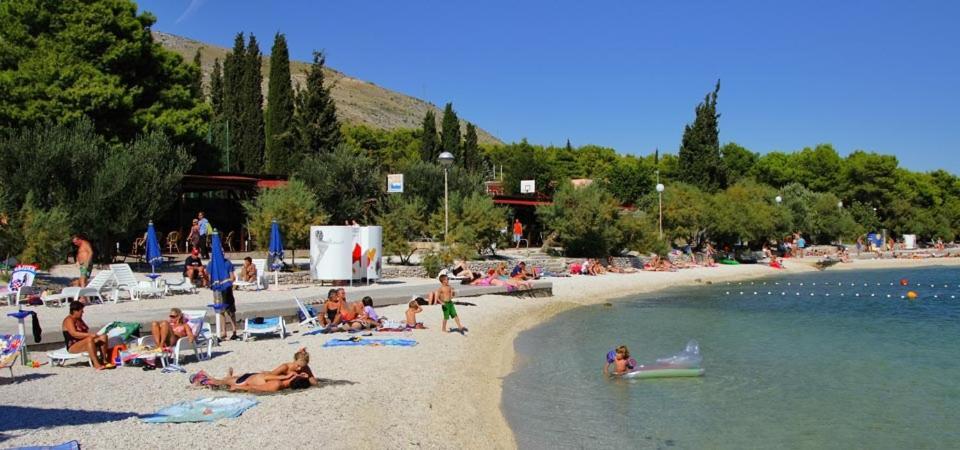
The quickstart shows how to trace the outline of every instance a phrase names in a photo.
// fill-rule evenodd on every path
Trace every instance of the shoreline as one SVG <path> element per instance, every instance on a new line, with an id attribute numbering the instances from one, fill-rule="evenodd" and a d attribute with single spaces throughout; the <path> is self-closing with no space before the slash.
<path id="1" fill-rule="evenodd" d="M 557 283 L 571 279 L 565 278 L 555 280 L 553 301 L 532 308 L 521 317 L 513 315 L 510 321 L 501 321 L 496 338 L 478 344 L 477 353 L 487 358 L 476 358 L 473 363 L 479 388 L 475 396 L 484 405 L 479 412 L 478 423 L 490 435 L 499 437 L 492 445 L 498 448 L 517 448 L 515 436 L 504 414 L 502 400 L 503 395 L 502 380 L 516 369 L 518 362 L 514 344 L 519 334 L 570 309 L 613 301 L 630 295 L 650 293 L 676 287 L 693 286 L 697 284 L 751 280 L 779 275 L 817 272 L 810 261 L 787 261 L 787 269 L 772 271 L 767 265 L 746 265 L 725 267 L 747 268 L 736 272 L 706 272 L 713 268 L 684 269 L 678 272 L 644 272 L 651 275 L 674 274 L 685 275 L 687 271 L 697 276 L 681 276 L 661 281 L 655 285 L 640 285 L 640 279 L 606 289 L 579 289 L 580 294 L 574 298 L 571 288 L 580 288 L 572 285 L 578 283 Z M 839 264 L 827 270 L 839 271 L 946 266 L 960 266 L 960 258 L 938 258 L 913 260 L 888 259 L 878 260 L 859 260 L 850 264 Z M 617 274 L 609 274 L 605 277 L 621 277 Z M 464 441 L 460 443 L 469 446 L 473 443 Z M 635 274 L 627 274 L 621 276 L 630 277 Z"/>

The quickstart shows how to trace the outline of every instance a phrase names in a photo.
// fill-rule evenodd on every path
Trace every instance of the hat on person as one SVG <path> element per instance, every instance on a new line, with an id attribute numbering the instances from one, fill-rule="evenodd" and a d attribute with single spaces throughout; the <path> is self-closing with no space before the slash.
<path id="1" fill-rule="evenodd" d="M 191 254 L 195 256 L 198 255 L 199 255 L 199 249 L 195 248 L 194 247 L 191 251 Z"/>

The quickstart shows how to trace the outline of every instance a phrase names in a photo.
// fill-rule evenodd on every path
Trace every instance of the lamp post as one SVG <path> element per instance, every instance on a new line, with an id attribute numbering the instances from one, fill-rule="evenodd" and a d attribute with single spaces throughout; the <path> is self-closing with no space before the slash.
<path id="1" fill-rule="evenodd" d="M 659 214 L 659 218 L 658 223 L 660 240 L 664 239 L 663 238 L 662 221 L 662 194 L 665 188 L 662 183 L 657 183 L 656 188 L 657 193 L 658 191 Z"/>
<path id="2" fill-rule="evenodd" d="M 775 201 L 778 207 L 782 202 L 782 197 L 778 195 L 778 196 L 775 197 Z"/>
<path id="3" fill-rule="evenodd" d="M 445 151 L 439 155 L 438 160 L 444 170 L 444 201 L 445 217 L 444 240 L 446 243 L 448 239 L 449 218 L 448 199 L 448 169 L 453 164 L 454 158 L 453 154 Z"/>
<path id="4" fill-rule="evenodd" d="M 838 210 L 842 210 L 843 206 L 843 202 L 841 201 L 840 200 L 837 204 Z"/>

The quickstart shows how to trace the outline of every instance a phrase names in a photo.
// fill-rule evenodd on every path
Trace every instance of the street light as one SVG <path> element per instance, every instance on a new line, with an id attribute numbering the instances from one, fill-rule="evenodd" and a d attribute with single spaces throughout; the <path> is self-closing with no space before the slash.
<path id="1" fill-rule="evenodd" d="M 661 241 L 663 239 L 662 220 L 662 194 L 665 188 L 663 184 L 657 182 L 656 187 L 656 191 L 658 192 L 659 212 L 659 219 L 658 223 L 659 227 L 659 236 Z"/>
<path id="2" fill-rule="evenodd" d="M 439 155 L 438 160 L 444 170 L 444 199 L 445 217 L 444 240 L 446 243 L 448 234 L 449 222 L 448 195 L 448 170 L 454 161 L 454 156 L 452 153 L 444 151 Z"/>
<path id="3" fill-rule="evenodd" d="M 775 197 L 775 200 L 778 206 L 782 203 L 782 197 L 778 195 L 778 196 Z"/>
<path id="4" fill-rule="evenodd" d="M 838 209 L 842 209 L 843 207 L 843 202 L 841 201 L 839 201 L 837 205 Z"/>

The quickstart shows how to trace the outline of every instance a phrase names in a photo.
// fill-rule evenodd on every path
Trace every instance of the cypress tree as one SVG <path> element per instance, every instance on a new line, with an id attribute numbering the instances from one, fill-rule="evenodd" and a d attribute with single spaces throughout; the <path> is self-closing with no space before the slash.
<path id="1" fill-rule="evenodd" d="M 426 162 L 434 162 L 439 153 L 439 145 L 436 126 L 436 118 L 432 109 L 428 109 L 424 117 L 422 127 L 421 143 L 420 152 L 422 160 Z"/>
<path id="2" fill-rule="evenodd" d="M 696 115 L 693 124 L 688 124 L 685 128 L 678 156 L 680 169 L 678 176 L 680 180 L 696 186 L 705 191 L 712 192 L 726 187 L 726 173 L 722 163 L 720 152 L 718 124 L 719 115 L 716 111 L 717 98 L 720 87 L 719 79 L 714 91 L 707 94 L 703 102 L 696 107 Z"/>
<path id="3" fill-rule="evenodd" d="M 191 88 L 192 92 L 196 98 L 204 99 L 203 86 L 203 72 L 201 56 L 201 48 L 198 48 L 195 53 L 193 60 L 193 64 L 197 70 Z"/>
<path id="4" fill-rule="evenodd" d="M 458 154 L 461 140 L 459 120 L 452 106 L 452 103 L 447 103 L 445 107 L 441 123 L 441 135 L 440 137 L 441 151 L 451 152 L 457 159 L 462 159 Z"/>
<path id="5" fill-rule="evenodd" d="M 210 77 L 210 99 L 215 119 L 219 119 L 223 113 L 224 91 L 223 78 L 222 69 L 218 58 L 214 60 L 213 67 Z"/>
<path id="6" fill-rule="evenodd" d="M 251 33 L 245 54 L 239 63 L 244 65 L 240 89 L 240 109 L 239 126 L 234 133 L 237 137 L 237 145 L 238 167 L 241 172 L 253 174 L 262 172 L 265 140 L 264 134 L 263 105 L 261 63 L 261 56 L 256 37 Z"/>
<path id="7" fill-rule="evenodd" d="M 294 103 L 288 51 L 286 40 L 283 34 L 277 33 L 271 51 L 269 81 L 265 128 L 266 134 L 265 157 L 265 172 L 273 174 L 289 175 L 295 166 L 293 128 Z"/>
<path id="8" fill-rule="evenodd" d="M 223 64 L 222 88 L 223 92 L 221 112 L 221 120 L 227 137 L 224 142 L 223 166 L 225 171 L 232 172 L 239 172 L 238 156 L 235 150 L 239 141 L 237 132 L 241 127 L 240 109 L 241 101 L 241 88 L 245 70 L 244 57 L 246 53 L 244 33 L 240 32 L 236 35 L 232 51 L 228 53 Z"/>
<path id="9" fill-rule="evenodd" d="M 305 89 L 299 93 L 297 100 L 298 107 L 296 112 L 298 131 L 300 138 L 300 151 L 304 154 L 320 154 L 332 152 L 334 148 L 342 142 L 342 137 L 339 123 L 336 116 L 336 109 L 335 104 L 330 94 L 330 88 L 325 86 L 323 69 L 325 64 L 325 55 L 321 52 L 314 52 L 313 61 L 307 73 Z"/>
<path id="10" fill-rule="evenodd" d="M 463 144 L 462 155 L 461 159 L 463 167 L 471 171 L 479 169 L 481 164 L 481 159 L 476 128 L 473 124 L 468 122 L 466 126 L 466 132 Z"/>

